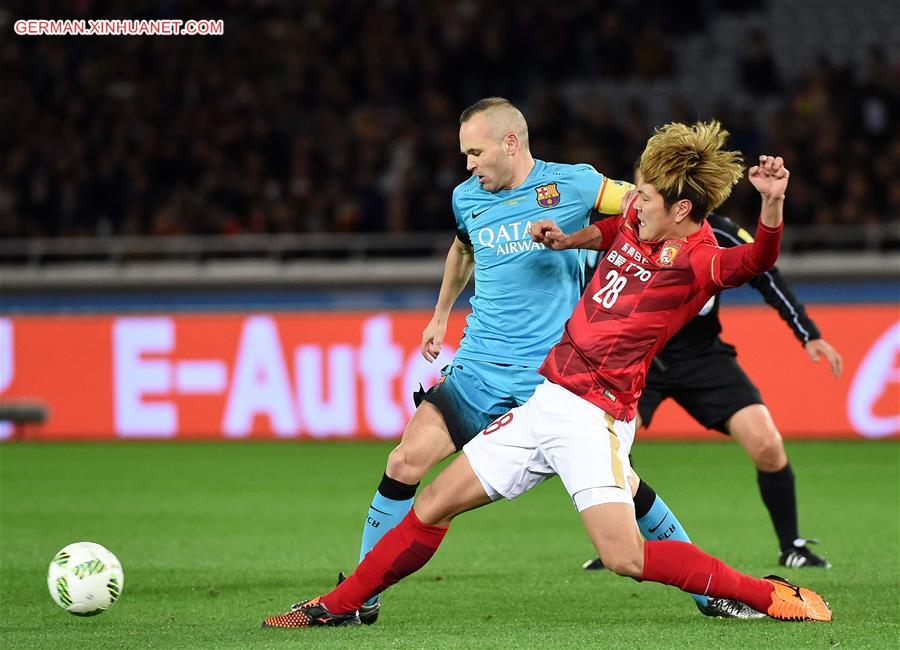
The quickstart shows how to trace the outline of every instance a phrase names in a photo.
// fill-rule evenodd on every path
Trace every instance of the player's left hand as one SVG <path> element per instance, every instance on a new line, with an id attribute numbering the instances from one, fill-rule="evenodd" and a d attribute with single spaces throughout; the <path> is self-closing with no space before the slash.
<path id="1" fill-rule="evenodd" d="M 567 248 L 566 241 L 566 236 L 555 222 L 551 220 L 540 220 L 532 223 L 530 233 L 533 241 L 540 243 L 553 250 L 563 250 Z"/>
<path id="2" fill-rule="evenodd" d="M 759 160 L 759 165 L 751 167 L 748 173 L 749 180 L 765 199 L 784 199 L 790 173 L 784 166 L 783 158 L 764 155 L 760 155 Z"/>
<path id="3" fill-rule="evenodd" d="M 843 367 L 843 360 L 841 356 L 835 348 L 822 338 L 808 341 L 804 346 L 812 361 L 818 363 L 820 356 L 824 356 L 828 362 L 835 377 L 840 377 Z"/>

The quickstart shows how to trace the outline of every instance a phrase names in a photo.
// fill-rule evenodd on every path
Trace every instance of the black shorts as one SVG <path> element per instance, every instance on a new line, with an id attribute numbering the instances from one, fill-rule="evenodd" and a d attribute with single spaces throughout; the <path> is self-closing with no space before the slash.
<path id="1" fill-rule="evenodd" d="M 736 361 L 736 353 L 734 347 L 719 341 L 701 354 L 687 358 L 677 359 L 655 358 L 651 364 L 645 387 L 639 401 L 638 410 L 644 426 L 649 426 L 654 413 L 662 401 L 668 398 L 674 399 L 689 415 L 706 428 L 726 433 L 725 424 L 730 417 L 746 406 L 763 403 L 760 392 Z"/>

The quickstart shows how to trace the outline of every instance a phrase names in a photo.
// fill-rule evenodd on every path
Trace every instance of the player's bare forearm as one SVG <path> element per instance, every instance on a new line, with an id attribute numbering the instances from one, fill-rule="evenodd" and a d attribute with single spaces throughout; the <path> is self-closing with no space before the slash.
<path id="1" fill-rule="evenodd" d="M 596 226 L 590 225 L 566 237 L 567 248 L 594 250 L 602 250 L 603 238 L 601 231 Z"/>
<path id="2" fill-rule="evenodd" d="M 471 277 L 474 267 L 474 251 L 456 237 L 448 252 L 438 299 L 435 309 L 435 315 L 446 318 L 449 314 L 454 304 Z"/>
<path id="3" fill-rule="evenodd" d="M 456 300 L 468 282 L 474 268 L 474 253 L 471 246 L 462 242 L 457 236 L 451 246 L 446 259 L 442 281 L 438 299 L 433 316 L 423 331 L 420 351 L 424 358 L 430 363 L 437 359 L 440 354 L 450 312 Z"/>
<path id="4" fill-rule="evenodd" d="M 782 226 L 783 222 L 783 218 L 784 196 L 776 197 L 769 197 L 762 195 L 762 205 L 760 217 L 760 223 L 770 228 L 778 228 Z"/>
<path id="5" fill-rule="evenodd" d="M 532 223 L 531 234 L 533 240 L 540 243 L 553 250 L 581 249 L 600 250 L 603 239 L 601 232 L 597 227 L 590 225 L 570 235 L 564 234 L 552 220 L 543 220 Z"/>

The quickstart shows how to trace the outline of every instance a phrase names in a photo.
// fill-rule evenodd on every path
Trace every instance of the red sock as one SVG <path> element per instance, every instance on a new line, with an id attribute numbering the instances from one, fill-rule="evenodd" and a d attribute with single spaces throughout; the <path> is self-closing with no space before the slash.
<path id="1" fill-rule="evenodd" d="M 331 613 L 337 614 L 355 611 L 368 599 L 424 566 L 435 553 L 449 527 L 428 525 L 420 521 L 412 508 L 404 519 L 384 536 L 367 554 L 354 573 L 335 589 L 322 597 L 322 602 Z"/>
<path id="2" fill-rule="evenodd" d="M 751 577 L 733 569 L 720 560 L 705 553 L 693 544 L 677 541 L 646 541 L 644 547 L 644 564 L 641 579 L 675 586 L 686 592 L 741 601 L 761 612 L 766 613 L 771 603 L 772 584 L 767 581 Z"/>

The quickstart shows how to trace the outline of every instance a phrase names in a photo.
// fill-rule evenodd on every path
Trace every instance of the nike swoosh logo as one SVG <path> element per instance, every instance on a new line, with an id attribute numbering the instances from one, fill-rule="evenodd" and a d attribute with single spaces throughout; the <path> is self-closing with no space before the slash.
<path id="1" fill-rule="evenodd" d="M 668 513 L 667 512 L 664 516 L 655 527 L 649 529 L 649 533 L 654 533 L 664 522 L 667 518 L 668 517 Z"/>
<path id="2" fill-rule="evenodd" d="M 486 212 L 492 209 L 495 206 L 491 206 L 486 208 L 479 212 L 475 212 L 473 209 L 472 218 L 475 219 L 482 215 Z"/>
<path id="3" fill-rule="evenodd" d="M 370 505 L 370 508 L 375 511 L 379 513 L 387 516 L 391 516 L 391 514 L 387 512 L 381 510 Z"/>

